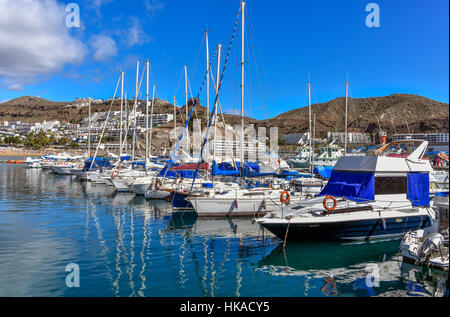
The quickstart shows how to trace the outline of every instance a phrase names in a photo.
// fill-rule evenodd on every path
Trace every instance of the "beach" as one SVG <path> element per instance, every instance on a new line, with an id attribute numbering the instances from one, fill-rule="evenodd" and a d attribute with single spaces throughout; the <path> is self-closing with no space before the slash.
<path id="1" fill-rule="evenodd" d="M 4 148 L 0 148 L 0 156 L 7 157 L 38 157 L 42 155 L 49 155 L 62 153 L 66 153 L 68 152 L 64 149 L 57 149 L 49 148 L 36 150 L 25 148 L 6 147 Z M 79 151 L 75 151 L 71 150 L 69 154 L 75 154 L 82 153 Z"/>

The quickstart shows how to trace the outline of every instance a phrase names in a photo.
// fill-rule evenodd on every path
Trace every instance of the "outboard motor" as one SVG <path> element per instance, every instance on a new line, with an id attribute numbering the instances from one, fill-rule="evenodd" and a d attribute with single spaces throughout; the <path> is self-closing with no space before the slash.
<path id="1" fill-rule="evenodd" d="M 432 256 L 433 252 L 438 252 L 442 257 L 441 246 L 442 246 L 444 242 L 444 238 L 441 234 L 437 233 L 433 233 L 426 237 L 426 238 L 420 247 L 418 251 L 418 255 L 420 259 L 419 262 L 423 262 L 428 260 Z"/>

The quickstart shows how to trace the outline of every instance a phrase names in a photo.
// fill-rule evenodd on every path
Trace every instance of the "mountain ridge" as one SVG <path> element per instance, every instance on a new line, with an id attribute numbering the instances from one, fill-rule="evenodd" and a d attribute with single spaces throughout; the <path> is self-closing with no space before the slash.
<path id="1" fill-rule="evenodd" d="M 399 133 L 440 132 L 448 131 L 449 119 L 449 109 L 447 103 L 439 102 L 422 96 L 411 94 L 393 94 L 388 96 L 357 98 L 349 98 L 348 105 L 348 131 L 372 133 L 379 130 L 377 118 L 382 129 L 391 134 L 395 132 Z M 37 97 L 23 96 L 0 104 L 0 121 L 40 122 L 44 120 L 57 120 L 76 123 L 88 115 L 88 107 L 78 107 L 71 102 L 56 102 Z M 345 103 L 345 97 L 339 97 L 326 102 L 311 105 L 312 114 L 316 114 L 316 132 L 318 136 L 324 136 L 329 131 L 344 131 Z M 278 127 L 280 136 L 284 134 L 307 132 L 309 128 L 309 121 L 308 106 L 287 111 L 270 119 L 260 120 L 248 117 L 244 118 L 246 124 L 253 124 L 257 127 Z M 155 99 L 154 113 L 173 113 L 173 105 L 165 100 Z M 106 101 L 100 104 L 92 104 L 92 112 L 109 111 L 110 101 Z M 240 115 L 224 114 L 225 121 L 233 125 L 240 125 Z M 184 105 L 177 108 L 177 124 L 183 124 L 185 109 Z M 199 119 L 204 117 L 207 108 L 199 104 L 196 108 L 196 115 Z M 113 110 L 120 110 L 120 102 L 114 101 Z M 193 104 L 193 100 L 188 100 L 189 110 Z M 134 100 L 128 100 L 129 107 L 134 104 Z M 172 127 L 168 123 L 166 127 Z"/>

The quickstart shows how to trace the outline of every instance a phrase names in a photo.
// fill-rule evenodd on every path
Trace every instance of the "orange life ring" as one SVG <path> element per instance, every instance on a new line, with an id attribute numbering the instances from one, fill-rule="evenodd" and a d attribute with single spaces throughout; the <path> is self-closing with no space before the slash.
<path id="1" fill-rule="evenodd" d="M 283 191 L 281 194 L 280 199 L 281 203 L 286 204 L 288 204 L 290 200 L 290 195 L 288 191 Z"/>
<path id="2" fill-rule="evenodd" d="M 119 171 L 118 170 L 114 170 L 112 173 L 112 177 L 115 178 L 117 178 L 119 175 Z"/>
<path id="3" fill-rule="evenodd" d="M 160 180 L 158 179 L 157 178 L 155 185 L 155 189 L 158 190 L 159 190 L 162 184 Z"/>
<path id="4" fill-rule="evenodd" d="M 337 204 L 337 201 L 335 197 L 331 196 L 326 196 L 323 201 L 323 205 L 326 210 L 328 211 L 332 211 L 336 208 Z M 327 203 L 329 199 L 332 199 L 333 201 L 333 206 L 329 208 Z"/>

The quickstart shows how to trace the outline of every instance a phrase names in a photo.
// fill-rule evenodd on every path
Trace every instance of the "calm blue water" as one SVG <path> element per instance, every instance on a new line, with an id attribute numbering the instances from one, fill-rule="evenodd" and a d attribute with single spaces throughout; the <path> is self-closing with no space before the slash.
<path id="1" fill-rule="evenodd" d="M 249 220 L 215 219 L 196 219 L 192 215 L 173 216 L 166 202 L 150 202 L 141 197 L 125 194 L 116 195 L 104 185 L 95 185 L 76 182 L 73 177 L 54 175 L 47 171 L 28 169 L 19 165 L 0 164 L 0 296 L 244 296 L 431 296 L 445 288 L 445 279 L 439 271 L 432 272 L 403 263 L 397 255 L 400 241 L 369 243 L 288 243 L 285 251 L 281 251 L 281 241 L 262 231 Z M 66 287 L 66 265 L 76 263 L 80 270 L 80 287 Z M 374 272 L 378 276 L 373 287 L 369 272 Z"/>

